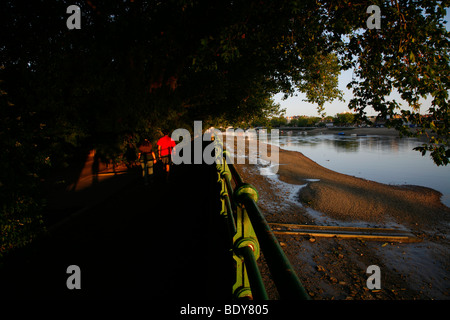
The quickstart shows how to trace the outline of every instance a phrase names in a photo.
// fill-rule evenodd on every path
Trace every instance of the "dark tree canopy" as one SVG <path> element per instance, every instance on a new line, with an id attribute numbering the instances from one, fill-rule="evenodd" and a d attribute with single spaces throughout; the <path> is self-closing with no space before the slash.
<path id="1" fill-rule="evenodd" d="M 18 162 L 8 173 L 0 173 L 1 195 L 12 195 L 3 202 L 17 201 L 16 192 L 23 186 L 14 182 L 13 176 L 31 179 L 43 167 L 62 164 L 73 146 L 86 145 L 102 150 L 112 158 L 123 150 L 123 146 L 144 137 L 153 137 L 160 128 L 192 127 L 194 120 L 203 120 L 204 125 L 247 123 L 278 111 L 269 98 L 275 93 L 283 92 L 289 95 L 299 88 L 320 105 L 339 96 L 334 85 L 335 74 L 341 69 L 355 68 L 355 79 L 350 85 L 355 97 L 348 106 L 364 119 L 366 107 L 371 107 L 385 117 L 390 116 L 389 124 L 405 135 L 428 135 L 428 141 L 419 151 L 431 153 L 435 162 L 440 165 L 449 163 L 449 39 L 443 21 L 448 1 L 418 0 L 366 1 L 278 1 L 241 0 L 235 1 L 184 0 L 151 1 L 131 0 L 113 1 L 107 0 L 65 1 L 47 0 L 25 1 L 3 0 L 0 5 L 0 139 L 2 149 L 1 164 L 4 169 L 15 156 L 25 157 L 27 163 Z M 81 8 L 81 29 L 69 30 L 65 24 L 69 16 L 65 11 L 72 4 Z M 374 4 L 379 6 L 381 14 L 381 29 L 368 29 L 366 22 L 370 15 L 365 10 Z M 397 102 L 386 98 L 395 88 L 414 109 L 400 108 Z M 431 97 L 432 105 L 426 116 L 416 112 L 419 97 Z M 420 126 L 414 130 L 403 124 L 408 121 Z"/>
<path id="2" fill-rule="evenodd" d="M 430 141 L 425 149 L 432 151 L 436 162 L 442 164 L 448 163 L 448 36 L 443 24 L 446 1 L 177 1 L 108 1 L 104 0 L 72 1 L 41 0 L 28 3 L 4 0 L 1 6 L 1 57 L 3 88 L 15 105 L 20 98 L 25 109 L 38 113 L 42 121 L 67 134 L 76 130 L 80 136 L 102 139 L 103 135 L 120 139 L 124 133 L 147 131 L 151 128 L 186 126 L 195 119 L 212 125 L 218 120 L 230 122 L 248 121 L 261 115 L 269 95 L 282 91 L 290 95 L 298 87 L 321 106 L 323 102 L 338 97 L 333 76 L 338 70 L 324 68 L 327 57 L 337 57 L 341 68 L 354 67 L 357 80 L 350 84 L 356 96 L 349 106 L 364 116 L 366 107 L 370 106 L 384 116 L 399 115 L 390 123 L 404 134 L 411 133 L 402 120 L 420 124 Z M 399 109 L 397 102 L 385 99 L 395 88 L 412 107 L 417 106 L 419 97 L 432 96 L 433 104 L 427 117 L 414 112 Z M 66 7 L 75 4 L 81 8 L 81 29 L 68 30 Z M 381 12 L 381 29 L 368 29 L 366 8 L 377 3 Z"/>

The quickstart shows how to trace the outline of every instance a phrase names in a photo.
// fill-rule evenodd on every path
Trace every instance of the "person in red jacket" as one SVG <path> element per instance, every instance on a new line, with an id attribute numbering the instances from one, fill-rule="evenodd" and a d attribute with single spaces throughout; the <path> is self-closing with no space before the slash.
<path id="1" fill-rule="evenodd" d="M 175 141 L 171 138 L 168 136 L 168 132 L 169 131 L 165 130 L 163 132 L 164 136 L 158 140 L 157 144 L 158 146 L 159 159 L 161 160 L 164 166 L 164 168 L 167 173 L 168 174 L 170 170 L 171 156 L 173 150 L 176 145 Z"/>

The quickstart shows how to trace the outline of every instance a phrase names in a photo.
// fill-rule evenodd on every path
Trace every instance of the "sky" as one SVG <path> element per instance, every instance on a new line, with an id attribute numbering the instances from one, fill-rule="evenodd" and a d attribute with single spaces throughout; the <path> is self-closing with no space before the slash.
<path id="1" fill-rule="evenodd" d="M 275 102 L 280 104 L 281 108 L 286 110 L 285 116 L 305 115 L 308 116 L 319 116 L 317 109 L 317 105 L 303 101 L 306 97 L 306 95 L 301 93 L 297 93 L 297 96 L 290 97 L 283 101 L 283 93 L 279 93 L 273 97 Z M 324 107 L 327 116 L 334 116 L 338 113 L 348 112 L 352 111 L 348 107 L 349 102 L 353 96 L 351 90 L 346 89 L 346 85 L 352 80 L 352 70 L 348 70 L 341 73 L 339 77 L 339 89 L 344 93 L 344 102 L 337 100 L 330 103 L 325 103 Z M 421 113 L 426 113 L 431 104 L 431 98 L 426 99 L 419 100 L 422 104 L 421 109 Z M 407 108 L 407 103 L 403 101 L 398 93 L 393 93 L 390 98 L 395 100 L 400 103 L 402 107 Z M 450 30 L 450 25 L 449 20 L 450 14 L 450 10 L 448 7 L 445 12 L 447 12 L 445 20 L 447 21 L 446 27 L 448 32 Z M 367 116 L 376 115 L 375 111 L 366 108 Z"/>

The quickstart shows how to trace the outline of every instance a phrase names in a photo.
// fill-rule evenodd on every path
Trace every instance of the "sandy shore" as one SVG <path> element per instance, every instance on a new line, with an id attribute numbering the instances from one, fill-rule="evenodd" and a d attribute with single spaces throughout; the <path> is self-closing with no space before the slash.
<path id="1" fill-rule="evenodd" d="M 450 209 L 440 202 L 441 193 L 428 188 L 416 186 L 399 186 L 383 184 L 335 172 L 319 165 L 298 152 L 279 150 L 280 164 L 278 172 L 280 180 L 290 184 L 307 185 L 300 190 L 298 197 L 302 203 L 333 218 L 343 220 L 359 220 L 371 222 L 386 222 L 392 220 L 402 224 L 406 224 L 410 227 L 425 229 L 439 227 L 449 221 Z M 315 179 L 312 183 L 309 179 Z"/>
<path id="2" fill-rule="evenodd" d="M 268 222 L 275 222 L 301 224 L 325 224 L 353 226 L 393 227 L 413 231 L 422 241 L 418 243 L 390 243 L 368 242 L 357 240 L 342 240 L 331 238 L 310 239 L 303 236 L 276 235 L 306 288 L 314 299 L 449 299 L 450 275 L 450 263 L 447 258 L 450 251 L 450 243 L 447 239 L 450 227 L 450 209 L 440 202 L 440 193 L 432 189 L 416 186 L 398 186 L 382 184 L 335 172 L 321 166 L 298 152 L 279 149 L 280 166 L 276 176 L 262 176 L 257 165 L 242 164 L 236 166 L 244 181 L 253 184 L 259 191 L 260 199 L 258 203 Z M 366 284 L 367 276 L 365 268 L 372 264 L 379 265 L 383 273 L 383 289 L 374 292 L 367 289 Z M 271 297 L 276 299 L 276 291 L 270 281 L 267 269 L 264 270 L 267 286 L 272 287 Z M 392 134 L 389 129 L 380 128 L 384 134 Z M 374 129 L 369 129 L 368 134 L 373 134 Z"/>

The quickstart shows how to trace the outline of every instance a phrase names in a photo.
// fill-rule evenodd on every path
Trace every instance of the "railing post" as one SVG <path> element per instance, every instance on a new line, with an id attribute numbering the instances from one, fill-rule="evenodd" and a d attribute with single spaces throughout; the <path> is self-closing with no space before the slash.
<path id="1" fill-rule="evenodd" d="M 253 250 L 250 246 L 242 246 L 239 251 L 243 257 L 247 268 L 257 272 L 247 272 L 254 301 L 255 300 L 268 300 L 268 296 L 264 286 L 263 280 L 256 261 Z"/>
<path id="2" fill-rule="evenodd" d="M 282 299 L 297 299 L 308 300 L 309 296 L 305 290 L 288 259 L 285 255 L 277 239 L 254 201 L 250 196 L 242 195 L 239 200 L 243 203 L 246 208 L 259 241 L 272 276 Z"/>
<path id="3" fill-rule="evenodd" d="M 233 244 L 233 238 L 236 233 L 236 227 L 234 218 L 233 214 L 233 210 L 227 185 L 226 180 L 227 180 L 226 171 L 226 164 L 216 164 L 217 169 L 218 179 L 217 183 L 220 185 L 220 202 L 221 207 L 220 214 L 226 221 L 228 227 L 230 238 L 230 243 Z"/>
<path id="4" fill-rule="evenodd" d="M 236 262 L 236 269 L 237 275 L 235 284 L 233 286 L 233 293 L 238 298 L 248 297 L 254 299 L 268 299 L 267 295 L 258 266 L 257 267 L 256 261 L 259 257 L 260 253 L 260 247 L 248 216 L 245 210 L 242 206 L 237 206 L 236 226 L 237 232 L 233 239 L 233 249 L 234 253 L 233 257 Z"/>

